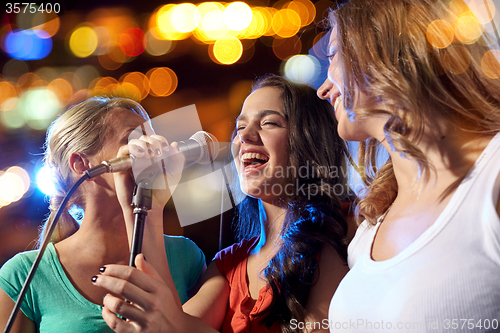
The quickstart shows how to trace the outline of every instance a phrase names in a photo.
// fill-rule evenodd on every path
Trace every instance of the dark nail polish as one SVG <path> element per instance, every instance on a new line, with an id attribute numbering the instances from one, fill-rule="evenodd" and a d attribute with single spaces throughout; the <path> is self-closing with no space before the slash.
<path id="1" fill-rule="evenodd" d="M 161 155 L 161 150 L 160 149 L 156 149 L 156 153 L 157 155 Z"/>
<path id="2" fill-rule="evenodd" d="M 97 276 L 93 276 L 91 279 L 91 280 L 94 284 L 96 282 L 98 277 Z"/>
<path id="3" fill-rule="evenodd" d="M 168 144 L 165 142 L 163 142 L 161 143 L 162 147 L 168 147 Z"/>
<path id="4" fill-rule="evenodd" d="M 145 256 L 143 255 L 144 260 L 147 261 Z"/>
<path id="5" fill-rule="evenodd" d="M 104 273 L 106 269 L 106 267 L 102 266 L 104 267 L 100 267 L 99 270 L 101 273 Z"/>
<path id="6" fill-rule="evenodd" d="M 153 153 L 152 149 L 148 149 L 148 153 L 149 155 L 153 155 Z"/>

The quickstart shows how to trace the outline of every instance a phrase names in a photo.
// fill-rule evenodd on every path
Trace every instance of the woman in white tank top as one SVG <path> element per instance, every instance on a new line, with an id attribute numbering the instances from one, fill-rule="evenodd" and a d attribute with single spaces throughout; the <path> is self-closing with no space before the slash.
<path id="1" fill-rule="evenodd" d="M 363 192 L 356 212 L 361 224 L 349 247 L 348 258 L 350 271 L 339 286 L 330 304 L 328 325 L 331 331 L 374 332 L 479 332 L 500 330 L 500 134 L 500 76 L 499 51 L 486 46 L 497 42 L 485 34 L 494 24 L 487 16 L 496 12 L 491 1 L 465 1 L 409 0 L 391 0 L 377 1 L 351 0 L 330 12 L 331 34 L 329 52 L 330 63 L 328 78 L 318 91 L 318 97 L 330 100 L 335 109 L 341 138 L 360 142 L 359 166 L 367 186 Z M 386 149 L 390 157 L 380 168 L 373 165 L 379 149 Z"/>

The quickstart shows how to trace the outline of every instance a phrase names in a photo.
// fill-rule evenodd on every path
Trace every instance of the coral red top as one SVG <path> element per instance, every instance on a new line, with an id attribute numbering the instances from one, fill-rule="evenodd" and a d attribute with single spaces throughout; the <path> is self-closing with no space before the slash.
<path id="1" fill-rule="evenodd" d="M 247 273 L 247 259 L 252 248 L 257 244 L 259 237 L 255 237 L 250 240 L 244 240 L 218 252 L 214 259 L 222 275 L 224 275 L 228 281 L 230 286 L 229 307 L 225 317 L 221 333 L 240 333 L 281 332 L 279 325 L 277 322 L 268 330 L 265 325 L 260 324 L 261 317 L 255 315 L 264 310 L 271 304 L 272 298 L 272 290 L 267 286 L 263 287 L 259 292 L 259 296 L 257 300 L 252 299 L 249 292 Z"/>

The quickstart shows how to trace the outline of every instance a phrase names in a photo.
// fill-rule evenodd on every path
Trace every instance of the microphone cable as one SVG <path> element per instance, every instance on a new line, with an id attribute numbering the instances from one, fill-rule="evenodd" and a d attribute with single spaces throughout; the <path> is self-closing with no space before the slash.
<path id="1" fill-rule="evenodd" d="M 74 185 L 70 189 L 64 198 L 59 207 L 54 218 L 51 222 L 45 237 L 40 248 L 35 260 L 33 263 L 31 268 L 22 288 L 14 307 L 9 318 L 6 326 L 3 333 L 9 333 L 13 325 L 15 319 L 18 313 L 25 296 L 28 288 L 32 280 L 41 260 L 45 250 L 49 242 L 57 224 L 57 222 L 65 207 L 72 195 L 79 186 L 86 180 L 92 178 L 88 172 L 86 171 L 84 175 L 76 181 Z"/>

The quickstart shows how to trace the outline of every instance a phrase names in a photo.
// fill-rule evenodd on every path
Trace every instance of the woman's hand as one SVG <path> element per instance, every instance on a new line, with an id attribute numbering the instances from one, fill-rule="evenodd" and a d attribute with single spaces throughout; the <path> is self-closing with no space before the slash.
<path id="1" fill-rule="evenodd" d="M 186 316 L 176 304 L 174 298 L 173 291 L 169 289 L 152 265 L 146 262 L 142 254 L 135 258 L 136 268 L 118 265 L 106 265 L 104 270 L 93 283 L 97 286 L 105 288 L 111 293 L 120 297 L 109 294 L 104 298 L 103 303 L 102 315 L 108 326 L 116 332 L 181 332 L 182 321 Z M 120 319 L 117 314 L 127 319 Z"/>
<path id="2" fill-rule="evenodd" d="M 176 187 L 181 177 L 185 159 L 183 155 L 179 152 L 177 143 L 173 142 L 170 146 L 168 142 L 163 136 L 155 135 L 147 136 L 143 135 L 138 139 L 133 139 L 129 141 L 128 145 L 120 147 L 117 157 L 122 157 L 130 154 L 134 156 L 131 172 L 122 172 L 114 173 L 116 188 L 119 201 L 122 207 L 129 207 L 132 199 L 133 184 L 142 178 L 150 179 L 153 183 L 153 198 L 152 209 L 162 210 Z"/>

